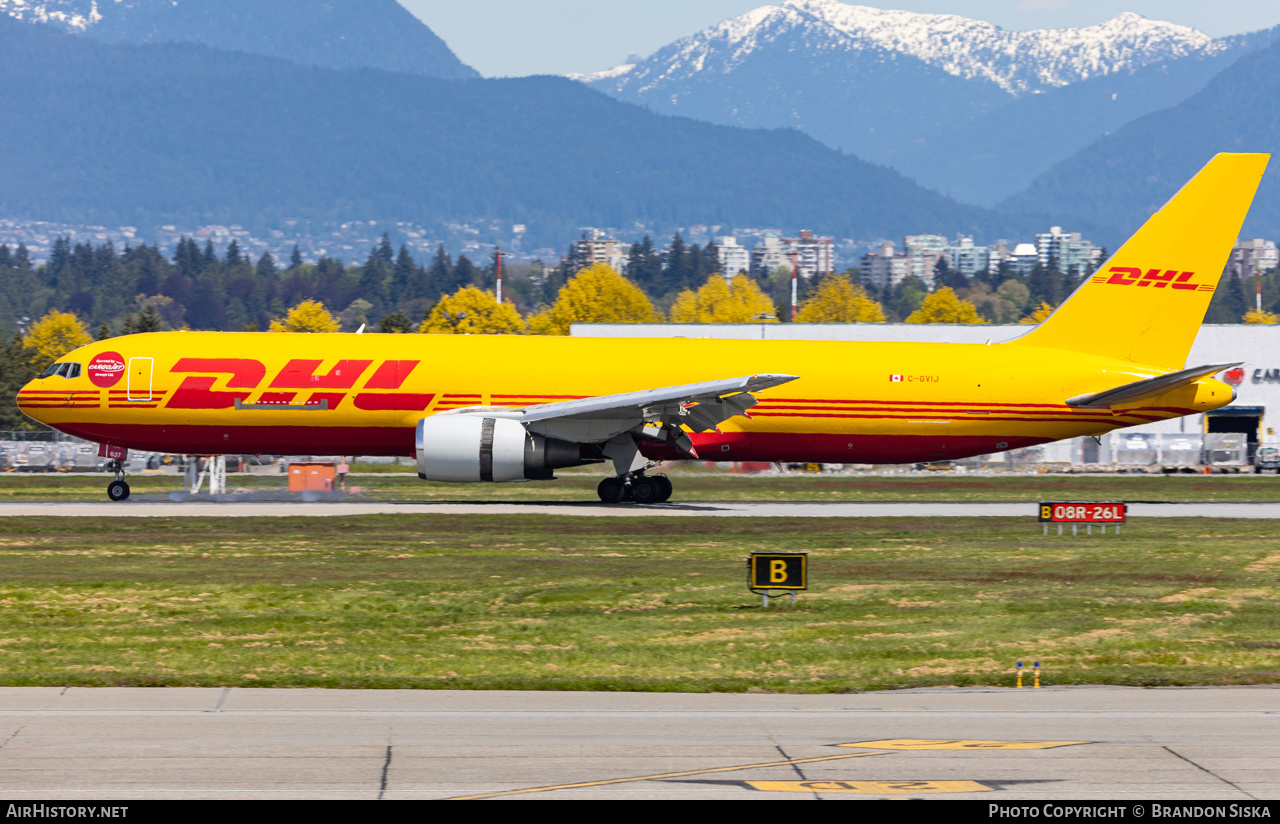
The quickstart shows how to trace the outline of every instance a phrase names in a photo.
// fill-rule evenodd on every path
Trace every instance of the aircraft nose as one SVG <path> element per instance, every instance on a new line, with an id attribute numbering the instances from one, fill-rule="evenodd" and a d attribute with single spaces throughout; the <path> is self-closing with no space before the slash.
<path id="1" fill-rule="evenodd" d="M 28 417 L 40 423 L 45 423 L 43 416 L 44 406 L 38 402 L 44 395 L 42 391 L 44 387 L 44 380 L 38 378 L 28 382 L 19 390 L 16 400 L 19 410 Z"/>

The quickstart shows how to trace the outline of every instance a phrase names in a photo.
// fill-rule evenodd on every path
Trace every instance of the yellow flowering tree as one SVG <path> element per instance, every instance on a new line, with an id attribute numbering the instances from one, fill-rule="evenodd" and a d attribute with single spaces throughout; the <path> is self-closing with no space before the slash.
<path id="1" fill-rule="evenodd" d="M 801 306 L 796 318 L 797 323 L 829 323 L 884 322 L 886 318 L 883 307 L 869 296 L 865 288 L 860 285 L 855 286 L 847 275 L 838 275 L 824 279 L 815 294 Z"/>
<path id="2" fill-rule="evenodd" d="M 515 307 L 506 303 L 499 304 L 493 292 L 483 291 L 473 286 L 467 286 L 448 296 L 442 298 L 430 312 L 418 330 L 424 333 L 447 334 L 524 334 L 525 325 Z"/>
<path id="3" fill-rule="evenodd" d="M 663 319 L 643 291 L 606 264 L 598 263 L 581 270 L 561 288 L 554 305 L 528 318 L 530 333 L 542 335 L 568 335 L 571 324 L 576 322 L 619 323 L 659 322 Z"/>
<path id="4" fill-rule="evenodd" d="M 87 328 L 75 314 L 52 310 L 30 326 L 23 338 L 24 347 L 30 351 L 36 360 L 42 367 L 52 363 L 74 349 L 89 344 L 93 340 Z"/>
<path id="5" fill-rule="evenodd" d="M 740 274 L 728 282 L 721 274 L 713 274 L 697 292 L 686 290 L 679 293 L 671 310 L 671 321 L 679 323 L 744 323 L 762 320 L 761 315 L 776 315 L 776 309 L 772 301 L 751 278 Z"/>
<path id="6" fill-rule="evenodd" d="M 924 298 L 921 307 L 906 318 L 906 323 L 937 323 L 982 324 L 988 323 L 978 313 L 976 308 L 972 303 L 960 299 L 951 287 L 943 287 Z"/>
<path id="7" fill-rule="evenodd" d="M 1255 309 L 1251 309 L 1244 315 L 1242 320 L 1246 324 L 1276 324 L 1278 319 L 1276 314 L 1262 310 Z"/>
<path id="8" fill-rule="evenodd" d="M 1038 324 L 1047 318 L 1054 311 L 1054 307 L 1047 303 L 1042 301 L 1032 312 L 1020 320 L 1019 323 L 1030 324 Z"/>
<path id="9" fill-rule="evenodd" d="M 322 302 L 311 300 L 306 300 L 290 309 L 284 321 L 276 320 L 271 323 L 270 332 L 332 333 L 340 331 L 341 325 L 339 320 L 327 310 Z"/>

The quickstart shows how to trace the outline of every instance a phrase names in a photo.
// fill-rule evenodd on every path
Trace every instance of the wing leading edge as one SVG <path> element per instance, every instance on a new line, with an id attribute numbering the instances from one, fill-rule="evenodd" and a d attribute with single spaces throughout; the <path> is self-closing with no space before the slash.
<path id="1" fill-rule="evenodd" d="M 517 419 L 531 432 L 551 438 L 580 443 L 607 443 L 605 454 L 632 452 L 636 436 L 666 441 L 692 457 L 696 457 L 691 440 L 681 427 L 697 432 L 709 431 L 735 415 L 743 415 L 758 402 L 753 394 L 796 380 L 798 376 L 782 374 L 757 375 L 515 408 L 476 407 L 453 410 L 440 415 L 479 414 Z"/>

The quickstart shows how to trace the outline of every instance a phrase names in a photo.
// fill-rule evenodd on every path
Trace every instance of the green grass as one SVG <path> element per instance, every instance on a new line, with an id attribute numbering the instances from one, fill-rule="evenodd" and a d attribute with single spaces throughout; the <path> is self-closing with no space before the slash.
<path id="1" fill-rule="evenodd" d="M 0 685 L 363 687 L 825 692 L 944 685 L 1011 685 L 1014 662 L 1041 660 L 1045 684 L 1252 684 L 1280 682 L 1280 612 L 1276 608 L 1280 545 L 1276 522 L 1157 519 L 1132 522 L 1121 536 L 1045 536 L 1031 519 L 832 519 L 570 518 L 550 516 L 373 516 L 344 518 L 0 519 Z M 745 587 L 745 558 L 753 549 L 811 552 L 812 589 L 793 607 L 779 600 L 766 610 Z"/>
<path id="2" fill-rule="evenodd" d="M 673 501 L 1004 501 L 1079 500 L 1160 501 L 1280 501 L 1280 477 L 1273 475 L 1066 475 L 978 476 L 944 472 L 889 476 L 771 475 L 747 476 L 691 468 L 671 472 L 677 489 Z M 593 501 L 602 470 L 565 471 L 559 480 L 548 482 L 467 485 L 426 483 L 409 474 L 348 478 L 348 486 L 362 490 L 348 500 L 399 501 Z M 0 476 L 0 501 L 102 501 L 109 477 L 102 475 L 8 473 Z M 163 500 L 183 488 L 181 476 L 145 474 L 128 477 L 135 498 Z M 288 482 L 284 475 L 228 475 L 228 492 L 284 491 Z"/>

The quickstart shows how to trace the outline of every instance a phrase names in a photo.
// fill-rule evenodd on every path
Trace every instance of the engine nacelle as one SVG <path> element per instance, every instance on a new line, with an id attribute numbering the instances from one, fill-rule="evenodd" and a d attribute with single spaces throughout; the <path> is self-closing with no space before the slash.
<path id="1" fill-rule="evenodd" d="M 581 445 L 531 433 L 517 420 L 474 413 L 455 415 L 441 414 L 419 420 L 416 432 L 416 453 L 419 477 L 424 480 L 456 483 L 503 482 L 551 479 L 555 469 L 596 462 L 581 457 Z"/>

